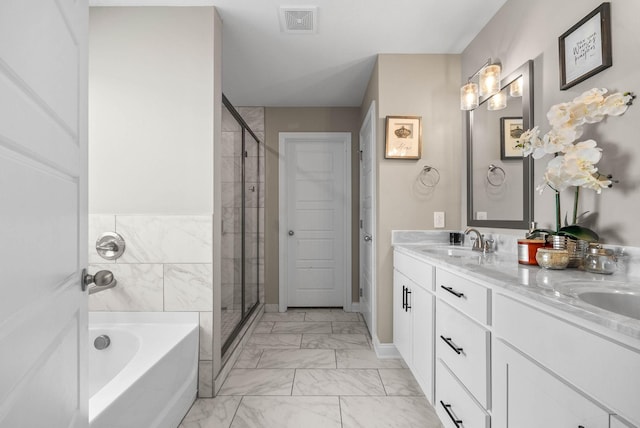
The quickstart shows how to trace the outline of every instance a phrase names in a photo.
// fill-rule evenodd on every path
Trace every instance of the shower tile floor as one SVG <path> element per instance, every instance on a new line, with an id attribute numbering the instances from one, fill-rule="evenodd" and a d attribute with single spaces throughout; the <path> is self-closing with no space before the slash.
<path id="1" fill-rule="evenodd" d="M 182 422 L 180 428 L 389 428 L 443 428 L 433 408 L 424 397 L 416 381 L 401 359 L 378 359 L 372 348 L 369 335 L 360 314 L 328 309 L 295 309 L 284 313 L 265 313 L 222 387 L 218 396 L 212 399 L 198 399 Z"/>

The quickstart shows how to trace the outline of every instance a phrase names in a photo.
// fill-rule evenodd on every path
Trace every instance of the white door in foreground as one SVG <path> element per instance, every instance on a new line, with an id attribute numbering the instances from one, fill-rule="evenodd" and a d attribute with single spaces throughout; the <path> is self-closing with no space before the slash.
<path id="1" fill-rule="evenodd" d="M 86 380 L 87 314 L 87 294 L 81 291 L 81 272 L 87 261 L 86 227 L 87 211 L 87 44 L 88 6 L 86 0 L 3 0 L 0 4 L 0 381 L 0 427 L 87 427 L 88 421 Z"/>

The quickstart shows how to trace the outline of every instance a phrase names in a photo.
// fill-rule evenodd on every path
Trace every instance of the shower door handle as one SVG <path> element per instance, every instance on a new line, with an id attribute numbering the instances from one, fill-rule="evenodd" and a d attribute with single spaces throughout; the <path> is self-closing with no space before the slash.
<path id="1" fill-rule="evenodd" d="M 289 236 L 294 236 L 295 234 L 296 233 L 292 230 L 289 230 L 288 233 Z"/>

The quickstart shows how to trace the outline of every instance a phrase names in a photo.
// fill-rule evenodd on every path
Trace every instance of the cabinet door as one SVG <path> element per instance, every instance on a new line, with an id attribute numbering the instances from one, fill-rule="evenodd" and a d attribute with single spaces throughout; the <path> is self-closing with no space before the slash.
<path id="1" fill-rule="evenodd" d="M 413 372 L 427 399 L 433 404 L 433 396 L 434 382 L 433 378 L 434 368 L 434 299 L 433 295 L 420 287 L 417 286 L 412 288 L 412 292 L 411 297 L 412 301 L 413 323 Z"/>
<path id="2" fill-rule="evenodd" d="M 537 364 L 501 341 L 497 339 L 493 356 L 493 367 L 494 375 L 493 390 L 494 408 L 492 422 L 493 428 L 523 428 L 562 427 L 609 428 L 609 413 Z"/>
<path id="3" fill-rule="evenodd" d="M 393 291 L 393 342 L 402 357 L 410 367 L 412 364 L 412 348 L 411 344 L 412 336 L 411 309 L 407 307 L 410 306 L 411 295 L 410 293 L 411 281 L 405 276 L 396 270 L 394 270 Z"/>

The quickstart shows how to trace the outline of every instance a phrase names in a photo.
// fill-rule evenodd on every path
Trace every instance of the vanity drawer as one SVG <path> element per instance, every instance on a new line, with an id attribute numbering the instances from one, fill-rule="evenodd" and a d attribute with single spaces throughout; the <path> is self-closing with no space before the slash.
<path id="1" fill-rule="evenodd" d="M 482 327 L 445 303 L 441 302 L 437 305 L 436 316 L 436 357 L 441 359 L 483 406 L 488 409 L 490 394 L 489 390 L 490 344 L 490 333 Z"/>
<path id="2" fill-rule="evenodd" d="M 436 369 L 436 400 L 434 406 L 441 421 L 446 428 L 489 428 L 490 424 L 490 417 L 474 400 L 468 392 L 452 374 L 446 366 L 439 359 Z"/>
<path id="3" fill-rule="evenodd" d="M 640 406 L 638 406 L 640 394 L 640 350 L 625 344 L 621 344 L 585 329 L 585 326 L 574 324 L 530 305 L 497 293 L 494 311 L 495 317 L 494 336 L 501 338 L 537 362 L 598 401 L 635 424 L 640 425 Z"/>
<path id="4" fill-rule="evenodd" d="M 466 279 L 441 269 L 437 269 L 436 274 L 436 292 L 438 297 L 469 316 L 483 324 L 490 324 L 490 313 L 489 309 L 491 294 L 490 290 L 485 287 Z"/>
<path id="5" fill-rule="evenodd" d="M 401 272 L 417 284 L 432 292 L 433 290 L 433 273 L 434 267 L 411 256 L 394 251 L 394 268 Z"/>

